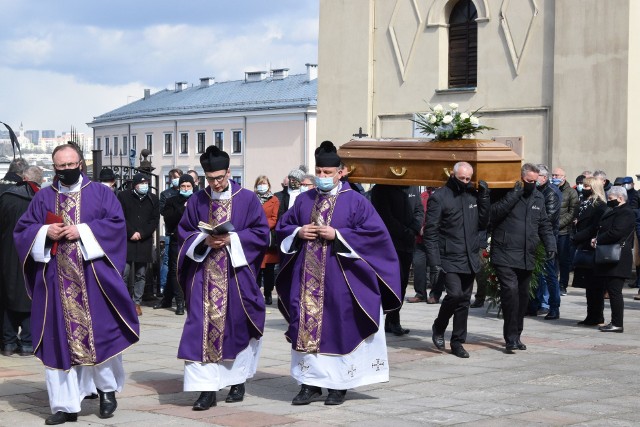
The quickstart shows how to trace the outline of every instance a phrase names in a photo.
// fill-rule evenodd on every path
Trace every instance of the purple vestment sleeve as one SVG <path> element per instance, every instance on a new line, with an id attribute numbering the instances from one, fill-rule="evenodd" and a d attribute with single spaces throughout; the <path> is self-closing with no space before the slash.
<path id="1" fill-rule="evenodd" d="M 248 346 L 250 339 L 261 337 L 264 329 L 265 315 L 264 299 L 257 283 L 257 277 L 264 254 L 268 246 L 269 229 L 265 214 L 259 201 L 253 192 L 242 188 L 234 182 L 230 181 L 232 196 L 230 221 L 233 225 L 241 243 L 248 265 L 237 268 L 232 267 L 229 256 L 227 256 L 228 287 L 227 304 L 222 352 L 222 360 L 234 360 L 238 353 Z M 203 332 L 205 327 L 204 310 L 204 271 L 205 262 L 196 262 L 186 256 L 186 252 L 200 232 L 197 226 L 199 221 L 208 222 L 211 199 L 211 189 L 207 188 L 190 197 L 177 230 L 179 250 L 178 261 L 178 280 L 184 291 L 188 313 L 178 351 L 178 358 L 193 361 L 203 361 Z M 213 249 L 206 257 L 213 257 Z"/>
<path id="2" fill-rule="evenodd" d="M 346 243 L 358 254 L 360 258 L 349 258 L 336 254 L 332 244 L 328 247 L 326 262 L 324 266 L 323 301 L 319 352 L 326 354 L 349 354 L 365 339 L 377 331 L 380 307 L 387 311 L 399 309 L 401 305 L 398 259 L 389 235 L 382 221 L 372 206 L 363 196 L 347 187 L 338 193 L 330 224 L 334 228 L 339 231 Z M 305 255 L 308 243 L 300 240 L 300 248 L 296 253 L 281 256 L 281 269 L 276 282 L 279 309 L 290 325 L 285 335 L 295 349 L 299 350 L 297 342 L 301 319 L 301 294 Z M 296 228 L 310 223 L 317 192 L 311 189 L 297 197 L 294 206 L 283 215 L 276 228 L 279 242 L 293 233 Z"/>
<path id="3" fill-rule="evenodd" d="M 89 322 L 95 349 L 95 364 L 100 363 L 122 352 L 139 339 L 139 324 L 134 305 L 121 275 L 124 268 L 126 253 L 126 235 L 125 224 L 120 204 L 113 193 L 106 186 L 89 181 L 84 175 L 80 195 L 80 222 L 87 225 L 106 256 L 90 261 L 82 261 L 81 273 L 86 289 Z M 32 311 L 31 324 L 35 354 L 47 367 L 68 370 L 72 365 L 65 323 L 65 315 L 60 288 L 59 253 L 47 263 L 35 262 L 30 255 L 37 233 L 45 222 L 47 212 L 56 212 L 56 197 L 57 189 L 55 184 L 38 192 L 27 210 L 18 222 L 14 230 L 16 248 L 23 266 L 26 287 L 32 299 Z"/>

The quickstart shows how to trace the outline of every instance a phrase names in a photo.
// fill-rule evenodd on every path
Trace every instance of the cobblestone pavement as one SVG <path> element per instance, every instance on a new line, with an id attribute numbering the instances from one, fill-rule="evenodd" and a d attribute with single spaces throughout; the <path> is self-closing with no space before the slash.
<path id="1" fill-rule="evenodd" d="M 202 412 L 192 412 L 191 406 L 198 393 L 182 391 L 183 362 L 175 358 L 185 316 L 175 316 L 173 311 L 145 308 L 141 321 L 141 342 L 124 354 L 127 382 L 123 392 L 117 395 L 119 406 L 113 419 L 98 419 L 98 400 L 86 400 L 76 425 L 133 425 L 137 427 L 173 425 L 208 426 L 329 426 L 362 423 L 368 427 L 396 425 L 408 426 L 472 424 L 476 426 L 547 425 L 637 426 L 640 421 L 638 402 L 640 394 L 640 344 L 637 324 L 640 319 L 640 301 L 632 300 L 637 290 L 625 288 L 625 330 L 623 334 L 607 333 L 575 325 L 585 316 L 584 290 L 570 288 L 568 296 L 562 298 L 561 319 L 547 322 L 541 317 L 526 319 L 523 340 L 529 349 L 510 355 L 503 353 L 502 320 L 484 309 L 471 309 L 466 347 L 472 357 L 462 360 L 446 352 L 437 351 L 431 341 L 431 326 L 439 305 L 405 304 L 402 312 L 403 326 L 411 329 L 411 334 L 402 337 L 388 336 L 391 377 L 389 382 L 350 390 L 343 405 L 329 407 L 318 401 L 306 406 L 292 406 L 290 402 L 299 388 L 289 375 L 289 347 L 282 335 L 285 323 L 274 305 L 268 309 L 266 328 L 258 373 L 247 385 L 247 394 L 243 403 L 224 404 L 227 390 L 219 391 L 218 406 Z M 43 425 L 49 410 L 42 365 L 36 358 L 15 356 L 0 356 L 0 426 Z M 608 303 L 604 317 L 609 318 Z"/>

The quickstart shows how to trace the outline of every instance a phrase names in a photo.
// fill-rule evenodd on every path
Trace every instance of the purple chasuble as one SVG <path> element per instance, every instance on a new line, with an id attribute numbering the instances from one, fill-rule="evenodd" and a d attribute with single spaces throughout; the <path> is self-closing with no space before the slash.
<path id="1" fill-rule="evenodd" d="M 184 291 L 188 313 L 178 351 L 178 358 L 196 362 L 213 363 L 223 360 L 232 360 L 247 346 L 252 338 L 258 339 L 263 335 L 265 316 L 264 300 L 257 283 L 257 277 L 264 254 L 268 246 L 269 229 L 264 210 L 255 194 L 230 180 L 232 198 L 227 200 L 213 199 L 210 187 L 196 193 L 188 200 L 186 209 L 178 226 L 178 242 L 180 249 L 178 257 L 178 280 Z M 226 248 L 210 250 L 203 262 L 196 262 L 185 255 L 199 233 L 198 224 L 201 220 L 214 226 L 229 219 L 238 235 L 248 265 L 234 268 Z"/>
<path id="2" fill-rule="evenodd" d="M 22 262 L 27 290 L 32 300 L 32 312 L 31 323 L 35 355 L 48 367 L 67 370 L 76 365 L 93 365 L 101 363 L 123 351 L 139 339 L 139 325 L 134 306 L 121 275 L 124 268 L 126 255 L 126 227 L 121 207 L 113 192 L 101 184 L 92 182 L 83 174 L 81 188 L 79 192 L 62 194 L 58 192 L 57 183 L 38 192 L 25 213 L 18 222 L 14 231 L 16 248 Z M 57 254 L 47 263 L 35 262 L 31 256 L 31 250 L 38 232 L 46 221 L 47 211 L 63 217 L 65 224 L 84 224 L 88 226 L 105 256 L 89 261 L 83 259 L 79 241 L 60 241 Z"/>
<path id="3" fill-rule="evenodd" d="M 334 243 L 319 239 L 312 241 L 298 240 L 299 248 L 294 254 L 282 255 L 280 272 L 276 280 L 279 309 L 289 324 L 285 335 L 294 350 L 303 352 L 342 355 L 350 353 L 365 339 L 378 331 L 380 306 L 387 312 L 401 308 L 400 281 L 397 256 L 386 228 L 370 202 L 347 186 L 343 186 L 335 196 L 321 194 L 315 190 L 304 192 L 297 197 L 293 207 L 282 216 L 276 228 L 279 242 L 293 233 L 295 229 L 309 223 L 330 225 L 338 231 L 344 240 L 361 258 L 350 258 L 335 254 Z"/>

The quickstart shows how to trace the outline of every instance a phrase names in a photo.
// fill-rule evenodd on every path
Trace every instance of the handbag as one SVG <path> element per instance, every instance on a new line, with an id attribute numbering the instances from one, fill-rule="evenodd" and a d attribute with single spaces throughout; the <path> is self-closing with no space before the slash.
<path id="1" fill-rule="evenodd" d="M 595 261 L 595 252 L 592 250 L 584 249 L 580 249 L 575 252 L 572 264 L 574 268 L 585 268 L 590 269 L 594 267 Z"/>
<path id="2" fill-rule="evenodd" d="M 620 261 L 621 257 L 622 249 L 628 239 L 633 233 L 633 230 L 627 238 L 620 242 L 612 244 L 596 244 L 595 253 L 595 264 L 614 264 Z M 597 235 L 596 237 L 596 243 L 597 241 Z"/>

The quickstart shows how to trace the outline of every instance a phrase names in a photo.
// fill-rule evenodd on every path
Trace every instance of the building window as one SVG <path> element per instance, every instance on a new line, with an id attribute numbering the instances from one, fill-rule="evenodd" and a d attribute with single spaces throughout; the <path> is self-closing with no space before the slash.
<path id="1" fill-rule="evenodd" d="M 477 86 L 477 10 L 472 0 L 460 0 L 453 8 L 449 20 L 449 71 L 448 76 L 449 88 L 464 88 Z"/>
<path id="2" fill-rule="evenodd" d="M 132 135 L 131 138 L 131 149 L 136 150 L 137 150 L 137 139 L 136 135 Z"/>
<path id="3" fill-rule="evenodd" d="M 233 146 L 232 153 L 237 154 L 241 153 L 242 151 L 242 131 L 233 131 Z"/>
<path id="4" fill-rule="evenodd" d="M 101 139 L 99 136 L 96 140 L 96 148 L 97 150 L 101 150 Z"/>
<path id="5" fill-rule="evenodd" d="M 121 152 L 119 152 L 118 136 L 114 136 L 113 139 L 113 145 L 114 155 L 119 156 L 117 155 L 121 155 Z"/>
<path id="6" fill-rule="evenodd" d="M 164 137 L 164 154 L 172 154 L 172 134 L 165 134 Z"/>
<path id="7" fill-rule="evenodd" d="M 201 133 L 197 133 L 197 153 L 204 153 L 206 144 L 205 141 L 205 133 L 203 132 L 199 132 Z"/>
<path id="8" fill-rule="evenodd" d="M 241 175 L 233 175 L 231 179 L 241 186 L 242 184 L 242 179 Z"/>
<path id="9" fill-rule="evenodd" d="M 217 131 L 215 132 L 214 133 L 214 142 L 215 146 L 221 150 L 225 149 L 224 148 L 223 146 L 224 144 L 224 135 L 223 131 Z"/>
<path id="10" fill-rule="evenodd" d="M 110 145 L 110 141 L 109 137 L 105 137 L 105 155 L 110 155 L 112 154 Z"/>
<path id="11" fill-rule="evenodd" d="M 153 150 L 152 151 L 153 145 L 153 135 L 149 134 L 147 134 L 146 137 L 146 147 L 150 154 L 152 154 Z"/>
<path id="12" fill-rule="evenodd" d="M 123 136 L 122 138 L 123 142 L 123 146 L 122 155 L 125 156 L 129 156 L 128 142 L 128 138 L 127 136 Z"/>
<path id="13" fill-rule="evenodd" d="M 180 136 L 180 154 L 188 154 L 188 133 L 181 133 Z"/>

